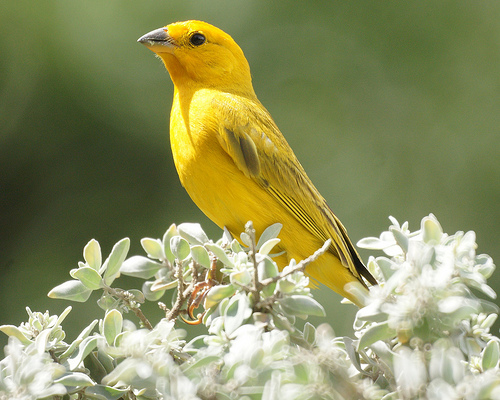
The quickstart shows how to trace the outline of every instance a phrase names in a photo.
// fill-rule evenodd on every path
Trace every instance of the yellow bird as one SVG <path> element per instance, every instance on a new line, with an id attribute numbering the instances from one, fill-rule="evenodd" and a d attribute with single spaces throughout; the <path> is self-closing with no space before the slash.
<path id="1" fill-rule="evenodd" d="M 170 120 L 170 138 L 174 162 L 181 182 L 197 206 L 220 227 L 227 227 L 236 238 L 244 229 L 246 222 L 252 220 L 258 236 L 267 227 L 276 222 L 282 223 L 279 248 L 287 253 L 275 259 L 281 269 L 292 259 L 301 260 L 311 255 L 322 246 L 327 239 L 332 239 L 332 244 L 327 252 L 306 268 L 306 272 L 311 278 L 324 284 L 360 306 L 362 298 L 347 291 L 346 284 L 353 284 L 367 291 L 363 277 L 371 284 L 377 283 L 365 267 L 348 236 L 346 230 L 309 178 L 269 113 L 257 98 L 253 88 L 249 65 L 241 49 L 227 33 L 207 23 L 193 20 L 174 23 L 146 34 L 138 40 L 159 56 L 165 65 L 174 84 L 174 96 Z"/>

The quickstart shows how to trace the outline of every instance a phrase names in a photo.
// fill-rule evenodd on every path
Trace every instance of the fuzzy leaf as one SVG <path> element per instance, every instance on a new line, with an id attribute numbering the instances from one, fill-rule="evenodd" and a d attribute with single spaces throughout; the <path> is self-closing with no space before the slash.
<path id="1" fill-rule="evenodd" d="M 364 321 L 375 322 L 379 322 L 386 321 L 388 317 L 387 314 L 380 310 L 379 305 L 375 303 L 371 303 L 364 307 L 359 310 L 356 315 L 356 318 Z"/>
<path id="2" fill-rule="evenodd" d="M 308 322 L 305 323 L 303 333 L 304 338 L 308 344 L 313 345 L 315 344 L 316 340 L 316 329 L 313 325 Z"/>
<path id="3" fill-rule="evenodd" d="M 120 269 L 120 272 L 127 276 L 131 276 L 143 279 L 149 279 L 155 275 L 163 266 L 163 265 L 152 260 L 146 257 L 140 256 L 133 256 L 128 259 L 124 261 Z"/>
<path id="4" fill-rule="evenodd" d="M 387 281 L 388 281 L 396 271 L 398 268 L 397 264 L 395 263 L 391 260 L 385 257 L 377 257 L 374 261 L 379 268 L 386 282 Z"/>
<path id="5" fill-rule="evenodd" d="M 357 242 L 357 246 L 361 248 L 376 250 L 382 250 L 387 247 L 388 247 L 394 243 L 389 243 L 376 237 L 368 237 L 362 239 Z"/>
<path id="6" fill-rule="evenodd" d="M 263 233 L 261 235 L 256 246 L 257 250 L 260 250 L 263 245 L 270 240 L 273 239 L 277 238 L 283 226 L 281 223 L 276 223 L 272 225 L 271 225 L 265 229 Z"/>
<path id="7" fill-rule="evenodd" d="M 431 216 L 423 218 L 421 223 L 421 227 L 423 235 L 424 242 L 429 243 L 429 242 L 438 243 L 440 242 L 443 235 L 443 231 L 441 226 L 437 220 Z"/>
<path id="8" fill-rule="evenodd" d="M 120 268 L 128 253 L 130 246 L 130 238 L 124 238 L 115 244 L 110 254 L 104 263 L 103 268 L 100 268 L 105 270 L 104 275 L 104 281 L 106 285 L 110 285 L 119 274 Z"/>
<path id="9" fill-rule="evenodd" d="M 113 345 L 116 337 L 122 331 L 123 323 L 123 316 L 118 310 L 114 309 L 106 313 L 103 322 L 103 334 L 106 340 L 109 345 Z"/>
<path id="10" fill-rule="evenodd" d="M 78 336 L 71 344 L 66 350 L 62 355 L 61 353 L 60 359 L 63 359 L 68 357 L 72 355 L 74 351 L 77 347 L 84 339 L 88 337 L 98 322 L 98 320 L 94 320 L 85 328 L 83 330 Z"/>
<path id="11" fill-rule="evenodd" d="M 169 290 L 173 288 L 177 287 L 178 283 L 177 279 L 171 281 L 161 280 L 161 279 L 153 282 L 150 288 L 150 290 L 154 292 L 158 291 L 162 291 Z"/>
<path id="12" fill-rule="evenodd" d="M 326 315 L 325 311 L 322 305 L 312 298 L 307 296 L 301 295 L 292 295 L 279 300 L 279 302 L 285 312 L 292 315 L 296 315 L 305 316 L 310 315 L 314 316 L 325 317 Z"/>
<path id="13" fill-rule="evenodd" d="M 268 255 L 273 249 L 281 240 L 278 238 L 272 238 L 274 239 L 269 239 L 269 240 L 263 243 L 259 250 L 259 253 L 263 255 Z"/>
<path id="14" fill-rule="evenodd" d="M 400 246 L 404 253 L 408 252 L 409 243 L 409 239 L 408 238 L 404 233 L 397 229 L 393 228 L 390 229 L 390 230 L 399 246 Z"/>
<path id="15" fill-rule="evenodd" d="M 74 372 L 67 374 L 60 378 L 55 380 L 54 383 L 59 383 L 65 385 L 65 386 L 76 387 L 94 386 L 95 382 L 91 378 L 85 374 L 80 372 Z"/>
<path id="16" fill-rule="evenodd" d="M 217 304 L 223 299 L 231 296 L 235 293 L 236 289 L 234 285 L 231 284 L 227 285 L 220 285 L 212 287 L 208 293 L 205 299 L 204 304 L 204 308 L 207 310 Z"/>
<path id="17" fill-rule="evenodd" d="M 117 400 L 126 395 L 129 389 L 119 389 L 108 386 L 102 385 L 94 385 L 96 386 L 87 387 L 85 390 L 85 396 L 92 399 L 105 400 Z"/>
<path id="18" fill-rule="evenodd" d="M 206 242 L 205 247 L 206 248 L 214 254 L 219 261 L 220 261 L 225 265 L 229 267 L 234 267 L 234 264 L 230 261 L 225 252 L 221 247 L 216 244 L 211 243 L 207 243 Z"/>
<path id="19" fill-rule="evenodd" d="M 230 299 L 228 304 L 224 312 L 224 327 L 227 334 L 230 335 L 248 319 L 252 314 L 252 310 L 248 298 L 244 295 L 239 296 L 235 296 Z"/>
<path id="20" fill-rule="evenodd" d="M 83 255 L 86 262 L 90 267 L 97 271 L 98 271 L 101 266 L 102 262 L 102 258 L 100 245 L 95 239 L 91 239 L 84 248 Z"/>
<path id="21" fill-rule="evenodd" d="M 93 291 L 83 285 L 80 281 L 76 280 L 70 280 L 72 281 L 67 281 L 59 285 L 54 288 L 48 293 L 48 297 L 56 299 L 62 299 L 74 301 L 79 302 L 83 302 L 87 301 Z"/>
<path id="22" fill-rule="evenodd" d="M 483 371 L 494 368 L 498 365 L 500 355 L 500 351 L 499 344 L 497 340 L 490 340 L 485 348 L 483 352 L 482 363 L 482 367 Z"/>
<path id="23" fill-rule="evenodd" d="M 245 286 L 249 285 L 252 281 L 252 276 L 248 270 L 246 269 L 242 269 L 244 270 L 235 271 L 230 274 L 230 281 L 231 283 L 236 285 Z"/>
<path id="24" fill-rule="evenodd" d="M 157 301 L 164 295 L 165 291 L 166 290 L 161 290 L 153 291 L 151 286 L 155 283 L 151 281 L 147 281 L 149 282 L 144 282 L 142 287 L 142 291 L 145 297 L 148 301 Z"/>
<path id="25" fill-rule="evenodd" d="M 242 232 L 240 235 L 241 242 L 246 246 L 249 247 L 251 247 L 252 243 L 252 240 L 250 236 L 246 232 Z"/>
<path id="26" fill-rule="evenodd" d="M 88 266 L 85 266 L 80 268 L 72 270 L 70 274 L 73 278 L 77 279 L 86 287 L 91 290 L 95 290 L 99 289 L 102 279 L 97 270 Z"/>
<path id="27" fill-rule="evenodd" d="M 210 242 L 206 234 L 199 223 L 181 223 L 177 228 L 180 236 L 187 240 L 190 244 L 201 245 L 206 244 L 204 243 Z"/>
<path id="28" fill-rule="evenodd" d="M 79 345 L 77 353 L 72 355 L 68 360 L 69 370 L 73 370 L 78 367 L 83 360 L 97 345 L 98 337 L 93 336 L 85 338 Z"/>
<path id="29" fill-rule="evenodd" d="M 360 337 L 358 345 L 358 349 L 363 349 L 380 340 L 386 340 L 394 337 L 396 333 L 395 330 L 389 327 L 388 322 L 373 325 L 365 331 L 361 337 Z"/>
<path id="30" fill-rule="evenodd" d="M 160 240 L 151 238 L 145 238 L 141 239 L 141 244 L 146 253 L 152 258 L 160 260 L 165 260 L 166 256 L 164 251 L 163 244 Z"/>
<path id="31" fill-rule="evenodd" d="M 200 265 L 208 269 L 210 269 L 210 260 L 208 252 L 205 248 L 205 247 L 198 245 L 196 245 L 191 247 L 191 255 L 194 261 Z"/>
<path id="32" fill-rule="evenodd" d="M 164 248 L 164 252 L 166 257 L 170 264 L 174 263 L 175 257 L 171 251 L 170 244 L 171 238 L 177 235 L 178 235 L 178 233 L 177 228 L 175 224 L 172 224 L 165 233 L 162 240 Z"/>
<path id="33" fill-rule="evenodd" d="M 16 338 L 24 345 L 28 345 L 32 343 L 32 341 L 27 337 L 24 334 L 19 328 L 13 325 L 1 325 L 0 327 L 0 331 L 4 333 L 10 337 L 11 336 Z"/>
<path id="34" fill-rule="evenodd" d="M 272 278 L 276 277 L 279 273 L 278 267 L 277 267 L 276 263 L 272 261 L 269 257 L 265 257 L 258 265 L 258 278 L 260 282 L 268 278 Z M 262 291 L 265 296 L 270 296 L 274 293 L 276 286 L 276 282 L 275 282 L 263 287 Z"/>
<path id="35" fill-rule="evenodd" d="M 188 241 L 179 236 L 175 236 L 171 238 L 170 243 L 170 248 L 172 252 L 172 253 L 176 258 L 177 259 L 182 261 L 188 257 L 190 253 L 190 247 Z"/>

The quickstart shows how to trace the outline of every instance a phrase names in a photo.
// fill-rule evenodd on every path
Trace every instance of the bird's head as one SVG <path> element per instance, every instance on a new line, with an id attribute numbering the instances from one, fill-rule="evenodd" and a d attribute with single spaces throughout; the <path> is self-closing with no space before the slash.
<path id="1" fill-rule="evenodd" d="M 177 22 L 150 32 L 141 37 L 138 41 L 146 46 L 160 57 L 164 63 L 175 85 L 180 89 L 185 85 L 192 87 L 212 88 L 249 95 L 254 95 L 251 80 L 249 65 L 241 49 L 229 35 L 221 30 L 205 22 L 193 21 Z"/>

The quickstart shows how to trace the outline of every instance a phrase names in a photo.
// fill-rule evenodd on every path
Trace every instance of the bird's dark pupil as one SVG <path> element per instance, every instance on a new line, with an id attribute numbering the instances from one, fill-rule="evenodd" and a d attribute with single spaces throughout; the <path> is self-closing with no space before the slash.
<path id="1" fill-rule="evenodd" d="M 191 35 L 191 43 L 196 46 L 202 45 L 205 41 L 206 39 L 204 35 L 199 33 L 198 33 Z"/>

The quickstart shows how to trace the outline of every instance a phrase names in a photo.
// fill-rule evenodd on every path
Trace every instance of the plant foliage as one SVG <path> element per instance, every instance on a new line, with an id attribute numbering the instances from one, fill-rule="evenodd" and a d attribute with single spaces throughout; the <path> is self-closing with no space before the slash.
<path id="1" fill-rule="evenodd" d="M 4 325 L 0 328 L 9 338 L 4 359 L 0 361 L 0 398 L 33 399 L 41 398 L 70 399 L 417 399 L 500 399 L 499 338 L 489 333 L 498 311 L 494 304 L 476 296 L 477 291 L 494 299 L 496 293 L 486 284 L 495 267 L 489 255 L 477 255 L 474 232 L 445 234 L 434 215 L 422 219 L 421 230 L 410 232 L 407 222 L 401 225 L 391 216 L 392 226 L 378 238 L 366 238 L 357 243 L 361 247 L 383 251 L 385 255 L 369 258 L 368 267 L 380 284 L 372 288 L 366 306 L 358 311 L 354 324 L 355 338 L 338 338 L 327 323 L 316 327 L 307 322 L 301 330 L 295 324 L 297 318 L 306 319 L 308 315 L 324 316 L 324 309 L 312 296 L 304 268 L 328 248 L 328 242 L 312 256 L 297 263 L 293 261 L 281 273 L 273 260 L 273 248 L 279 241 L 280 224 L 271 225 L 257 240 L 250 223 L 238 242 L 226 232 L 217 242 L 211 241 L 198 224 L 171 225 L 162 239 L 144 238 L 141 243 L 147 256 L 128 256 L 129 238 L 119 241 L 104 261 L 98 241 L 92 240 L 84 247 L 83 261 L 69 273 L 73 279 L 55 287 L 48 295 L 53 298 L 85 302 L 94 290 L 102 293 L 98 303 L 104 315 L 93 321 L 72 342 L 66 342 L 62 324 L 71 307 L 58 316 L 28 310 L 29 320 L 20 326 Z M 155 324 L 140 311 L 145 301 L 157 301 L 166 316 Z M 143 280 L 142 290 L 117 288 L 114 283 L 121 273 Z M 184 327 L 199 323 L 206 327 L 206 333 L 187 342 Z M 159 301 L 167 291 L 175 291 L 170 306 Z"/>

